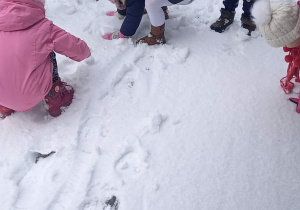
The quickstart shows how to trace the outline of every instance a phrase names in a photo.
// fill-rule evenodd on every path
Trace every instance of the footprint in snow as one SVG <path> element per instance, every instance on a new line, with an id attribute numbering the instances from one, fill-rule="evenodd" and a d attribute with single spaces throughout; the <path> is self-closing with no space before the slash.
<path id="1" fill-rule="evenodd" d="M 139 125 L 141 126 L 140 131 L 140 136 L 143 136 L 150 133 L 151 134 L 159 133 L 164 123 L 167 119 L 167 115 L 166 117 L 158 112 L 157 113 L 153 113 L 149 116 L 143 120 L 143 122 Z"/>
<path id="2" fill-rule="evenodd" d="M 148 161 L 149 155 L 147 151 L 143 148 L 141 146 L 139 140 L 138 140 L 131 146 L 133 147 L 127 147 L 120 157 L 116 160 L 115 165 L 115 169 L 118 175 L 122 178 L 124 184 L 128 180 L 130 180 L 138 177 L 144 173 L 148 168 L 149 166 Z"/>
<path id="3" fill-rule="evenodd" d="M 125 79 L 127 74 L 132 71 L 133 68 L 131 66 L 123 65 L 120 71 L 118 71 L 114 78 L 112 82 L 112 89 L 114 88 Z"/>

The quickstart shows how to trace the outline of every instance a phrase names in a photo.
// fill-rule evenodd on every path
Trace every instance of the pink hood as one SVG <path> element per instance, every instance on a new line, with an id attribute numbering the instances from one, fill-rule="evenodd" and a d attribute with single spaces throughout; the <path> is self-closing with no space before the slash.
<path id="1" fill-rule="evenodd" d="M 42 3 L 34 0 L 0 0 L 0 53 L 1 57 L 0 62 L 0 105 L 7 107 L 16 111 L 26 111 L 32 108 L 40 102 L 48 93 L 52 85 L 52 64 L 48 55 L 53 51 L 64 55 L 76 61 L 80 61 L 90 56 L 90 52 L 88 47 L 85 42 L 61 29 L 45 18 L 45 10 Z"/>
<path id="2" fill-rule="evenodd" d="M 41 3 L 31 0 L 1 0 L 0 11 L 0 30 L 3 31 L 13 31 L 22 30 L 34 25 L 35 24 L 45 18 L 45 11 L 44 7 Z"/>

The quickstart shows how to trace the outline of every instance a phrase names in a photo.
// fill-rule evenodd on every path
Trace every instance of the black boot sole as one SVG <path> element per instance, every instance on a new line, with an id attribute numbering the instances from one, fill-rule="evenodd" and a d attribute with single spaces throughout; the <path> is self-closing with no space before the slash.
<path id="1" fill-rule="evenodd" d="M 229 29 L 230 24 L 231 26 L 233 22 L 229 23 L 228 23 L 222 27 L 216 27 L 210 26 L 211 30 L 213 30 L 219 33 L 223 33 L 228 27 Z"/>
<path id="2" fill-rule="evenodd" d="M 230 24 L 225 27 L 218 28 L 210 27 L 212 31 L 213 29 L 215 32 L 222 33 L 232 24 Z"/>

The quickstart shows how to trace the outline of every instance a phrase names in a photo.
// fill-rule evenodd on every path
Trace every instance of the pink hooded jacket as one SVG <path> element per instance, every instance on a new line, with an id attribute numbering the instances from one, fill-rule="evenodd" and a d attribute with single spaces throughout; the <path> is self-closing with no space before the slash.
<path id="1" fill-rule="evenodd" d="M 76 61 L 80 61 L 90 56 L 90 51 L 86 43 L 56 26 L 52 22 L 45 18 L 45 12 L 44 5 L 38 1 L 30 0 L 0 0 L 0 105 L 7 107 L 16 111 L 26 111 L 31 109 L 41 101 L 49 92 L 52 85 L 52 66 L 49 56 L 50 52 L 54 51 L 64 55 Z"/>

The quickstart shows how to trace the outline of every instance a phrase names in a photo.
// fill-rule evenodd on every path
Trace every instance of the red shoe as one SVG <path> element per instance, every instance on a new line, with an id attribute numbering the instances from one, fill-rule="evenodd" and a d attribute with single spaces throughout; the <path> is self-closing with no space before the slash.
<path id="1" fill-rule="evenodd" d="M 14 112 L 14 110 L 7 108 L 1 105 L 0 106 L 0 119 L 4 119 L 6 117 L 10 115 Z"/>
<path id="2" fill-rule="evenodd" d="M 60 78 L 57 82 L 52 85 L 51 89 L 47 95 L 45 97 L 45 102 L 48 106 L 48 111 L 51 116 L 56 117 L 60 115 L 62 111 L 62 108 L 65 107 L 69 106 L 72 102 L 73 97 L 74 93 L 74 88 L 73 90 L 72 86 L 68 85 L 64 82 L 61 82 Z"/>

